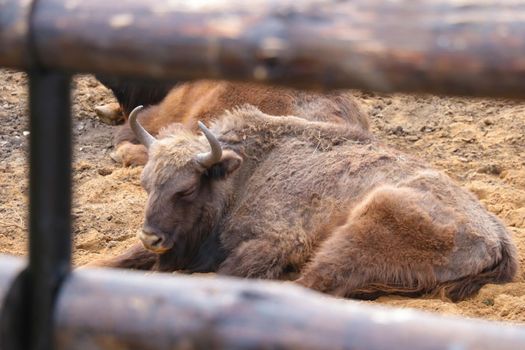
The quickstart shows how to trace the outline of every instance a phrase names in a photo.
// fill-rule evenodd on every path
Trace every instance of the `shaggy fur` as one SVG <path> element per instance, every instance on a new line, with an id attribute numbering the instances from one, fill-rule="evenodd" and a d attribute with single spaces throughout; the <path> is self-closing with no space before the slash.
<path id="1" fill-rule="evenodd" d="M 424 293 L 440 294 L 453 300 L 460 300 L 476 292 L 484 283 L 501 283 L 511 281 L 517 270 L 516 250 L 509 233 L 498 219 L 483 208 L 473 195 L 462 189 L 449 178 L 418 160 L 382 145 L 360 126 L 307 120 L 291 116 L 281 117 L 270 116 L 253 107 L 245 107 L 225 114 L 214 122 L 211 129 L 223 145 L 223 157 L 214 170 L 204 169 L 195 160 L 195 155 L 209 147 L 206 139 L 177 127 L 151 146 L 141 182 L 149 194 L 144 227 L 144 231 L 162 238 L 165 251 L 158 255 L 154 270 L 216 271 L 221 274 L 252 278 L 281 279 L 290 271 L 297 271 L 299 277 L 296 282 L 313 289 L 339 296 L 370 298 L 386 293 L 417 295 Z"/>
<path id="2" fill-rule="evenodd" d="M 255 106 L 265 113 L 272 115 L 293 115 L 310 120 L 330 121 L 337 123 L 346 123 L 358 125 L 364 130 L 368 130 L 368 120 L 348 93 L 336 93 L 325 95 L 304 92 L 290 89 L 243 83 L 222 82 L 203 80 L 178 85 L 170 91 L 160 104 L 151 106 L 143 110 L 138 118 L 141 124 L 153 135 L 157 135 L 166 127 L 176 122 L 184 125 L 193 132 L 197 132 L 197 121 L 209 122 L 226 111 L 245 104 L 250 104 Z M 126 166 L 133 165 L 144 165 L 147 160 L 147 150 L 139 143 L 127 122 L 118 131 L 114 138 L 115 150 L 112 154 L 112 158 Z"/>

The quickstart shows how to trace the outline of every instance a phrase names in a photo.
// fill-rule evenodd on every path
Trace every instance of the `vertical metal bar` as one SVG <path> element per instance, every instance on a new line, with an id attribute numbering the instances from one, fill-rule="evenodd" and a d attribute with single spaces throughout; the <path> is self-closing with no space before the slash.
<path id="1" fill-rule="evenodd" d="M 30 290 L 30 349 L 53 349 L 53 312 L 56 293 L 61 282 L 70 270 L 71 250 L 71 220 L 70 216 L 71 198 L 71 159 L 70 76 L 63 73 L 41 70 L 29 71 L 30 88 L 30 231 L 28 279 Z"/>

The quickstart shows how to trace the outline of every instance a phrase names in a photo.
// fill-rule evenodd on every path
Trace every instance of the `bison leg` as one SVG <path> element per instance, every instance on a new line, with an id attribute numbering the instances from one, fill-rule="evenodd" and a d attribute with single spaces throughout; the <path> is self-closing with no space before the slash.
<path id="1" fill-rule="evenodd" d="M 407 188 L 382 187 L 373 192 L 359 205 L 352 210 L 346 223 L 335 230 L 322 245 L 297 281 L 301 285 L 338 296 L 370 298 L 386 293 L 417 294 L 435 291 L 445 277 L 452 281 L 469 272 L 460 270 L 465 267 L 452 266 L 456 235 L 463 229 L 463 222 L 454 211 L 444 206 L 431 194 Z"/>
<path id="2" fill-rule="evenodd" d="M 140 144 L 133 144 L 127 141 L 117 144 L 115 151 L 110 154 L 110 156 L 115 162 L 120 163 L 125 166 L 132 166 L 145 165 L 148 159 L 148 155 L 146 147 Z"/>
<path id="3" fill-rule="evenodd" d="M 242 243 L 221 265 L 217 273 L 234 276 L 249 278 L 274 279 L 279 279 L 283 274 L 283 272 L 288 262 L 288 254 L 281 249 L 273 242 L 262 240 L 253 240 Z"/>
<path id="4" fill-rule="evenodd" d="M 128 120 L 124 125 L 120 126 L 114 136 L 113 143 L 115 146 L 115 150 L 110 155 L 113 160 L 125 166 L 134 166 L 146 164 L 148 157 L 147 148 L 140 144 L 130 125 Z M 153 135 L 157 135 L 159 131 L 159 128 L 165 126 L 165 122 L 156 120 L 158 108 L 157 106 L 151 106 L 146 109 L 141 111 L 138 117 L 140 122 L 147 131 Z"/>
<path id="5" fill-rule="evenodd" d="M 108 259 L 101 259 L 82 266 L 85 267 L 99 267 L 122 268 L 142 270 L 150 270 L 158 259 L 156 254 L 145 249 L 140 243 L 139 243 L 134 245 L 122 254 L 116 257 Z"/>

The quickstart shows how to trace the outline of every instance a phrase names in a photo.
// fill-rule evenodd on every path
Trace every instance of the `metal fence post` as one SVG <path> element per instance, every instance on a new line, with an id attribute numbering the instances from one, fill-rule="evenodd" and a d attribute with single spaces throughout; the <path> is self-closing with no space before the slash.
<path id="1" fill-rule="evenodd" d="M 71 220 L 70 216 L 71 198 L 71 157 L 70 76 L 65 73 L 41 70 L 33 70 L 29 72 L 30 88 L 30 242 L 29 263 L 27 273 L 30 298 L 30 320 L 26 323 L 29 327 L 30 349 L 53 349 L 53 314 L 55 297 L 61 282 L 70 270 L 71 250 Z"/>

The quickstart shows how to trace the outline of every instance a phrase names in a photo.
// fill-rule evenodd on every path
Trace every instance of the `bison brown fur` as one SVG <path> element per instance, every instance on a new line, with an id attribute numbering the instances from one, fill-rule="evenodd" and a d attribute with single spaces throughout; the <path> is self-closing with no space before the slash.
<path id="1" fill-rule="evenodd" d="M 176 122 L 181 123 L 194 132 L 198 132 L 197 121 L 209 122 L 226 111 L 245 104 L 250 104 L 255 106 L 265 113 L 272 115 L 295 115 L 311 120 L 331 121 L 337 123 L 348 123 L 361 126 L 364 130 L 368 130 L 368 120 L 349 93 L 341 92 L 330 93 L 325 95 L 311 92 L 305 92 L 287 88 L 271 87 L 249 83 L 203 80 L 179 84 L 173 88 L 159 104 L 154 104 L 142 110 L 138 117 L 139 121 L 150 134 L 158 135 L 162 129 Z M 114 160 L 126 166 L 135 165 L 144 165 L 148 159 L 146 149 L 138 142 L 128 122 L 117 131 L 114 139 L 115 151 L 111 154 Z M 128 88 L 125 92 L 135 90 Z"/>
<path id="2" fill-rule="evenodd" d="M 335 123 L 288 116 L 271 116 L 250 105 L 224 114 L 212 123 L 211 134 L 219 141 L 220 152 L 215 152 L 213 163 L 202 164 L 203 155 L 209 158 L 210 140 L 180 125 L 172 127 L 150 145 L 148 161 L 142 173 L 142 185 L 148 193 L 144 225 L 139 237 L 150 252 L 149 259 L 155 259 L 153 270 L 215 271 L 221 274 L 250 278 L 279 279 L 292 270 L 298 273 L 297 284 L 337 296 L 371 298 L 386 293 L 413 295 L 440 293 L 452 300 L 460 300 L 476 292 L 484 283 L 501 283 L 511 281 L 517 270 L 516 250 L 509 233 L 497 218 L 485 210 L 474 196 L 454 183 L 449 177 L 412 157 L 384 146 L 359 125 Z M 138 259 L 144 259 L 144 253 L 135 247 Z M 132 266 L 128 255 L 121 266 Z"/>

